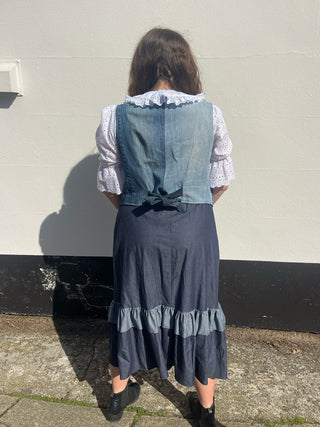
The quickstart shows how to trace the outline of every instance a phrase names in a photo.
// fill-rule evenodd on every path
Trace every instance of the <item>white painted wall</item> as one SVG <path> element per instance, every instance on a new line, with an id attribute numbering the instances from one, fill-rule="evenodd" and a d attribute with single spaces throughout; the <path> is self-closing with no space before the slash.
<path id="1" fill-rule="evenodd" d="M 23 74 L 24 96 L 16 99 L 9 108 L 0 108 L 0 133 L 1 143 L 0 166 L 0 236 L 0 254 L 94 255 L 103 256 L 112 254 L 112 232 L 115 216 L 115 210 L 96 189 L 97 154 L 94 137 L 104 105 L 122 102 L 126 92 L 130 60 L 136 43 L 147 30 L 156 25 L 165 26 L 182 32 L 190 42 L 198 60 L 208 100 L 218 105 L 222 110 L 234 145 L 233 156 L 236 178 L 215 209 L 222 259 L 306 262 L 320 262 L 320 201 L 318 195 L 320 173 L 320 0 L 314 0 L 156 0 L 92 0 L 9 0 L 0 0 L 0 60 L 20 59 Z M 5 103 L 1 94 L 0 105 Z"/>

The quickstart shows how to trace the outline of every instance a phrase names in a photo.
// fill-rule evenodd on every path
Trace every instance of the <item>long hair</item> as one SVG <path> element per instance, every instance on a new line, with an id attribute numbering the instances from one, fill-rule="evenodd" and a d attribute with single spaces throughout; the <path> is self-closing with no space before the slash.
<path id="1" fill-rule="evenodd" d="M 169 29 L 153 28 L 145 34 L 137 45 L 131 64 L 128 93 L 131 97 L 151 90 L 160 79 L 167 81 L 174 90 L 180 91 L 189 94 L 194 95 L 202 92 L 202 87 L 199 75 L 199 71 L 190 47 L 186 40 L 178 33 Z"/>

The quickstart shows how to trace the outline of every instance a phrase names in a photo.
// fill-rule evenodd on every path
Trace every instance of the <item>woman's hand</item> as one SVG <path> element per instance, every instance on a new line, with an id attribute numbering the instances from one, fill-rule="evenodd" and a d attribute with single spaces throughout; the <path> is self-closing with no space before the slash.
<path id="1" fill-rule="evenodd" d="M 112 193 L 107 192 L 103 192 L 116 209 L 118 210 L 120 205 L 120 195 L 119 195 Z"/>
<path id="2" fill-rule="evenodd" d="M 220 197 L 228 188 L 229 186 L 227 185 L 219 187 L 211 188 L 212 198 L 212 203 L 214 204 Z"/>

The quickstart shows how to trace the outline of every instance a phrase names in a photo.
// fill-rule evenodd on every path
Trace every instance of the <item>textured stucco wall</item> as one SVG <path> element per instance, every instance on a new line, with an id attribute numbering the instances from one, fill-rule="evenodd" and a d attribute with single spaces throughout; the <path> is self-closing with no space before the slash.
<path id="1" fill-rule="evenodd" d="M 157 1 L 153 0 L 120 1 L 100 0 L 0 1 L 0 60 L 21 59 L 25 96 L 16 98 L 10 107 L 6 108 L 6 95 L 0 95 L 0 137 L 1 143 L 0 166 L 0 254 L 111 255 L 115 211 L 95 189 L 97 158 L 94 135 L 104 105 L 122 102 L 126 93 L 129 65 L 135 44 L 144 32 L 155 25 L 167 26 L 182 32 L 190 42 L 197 57 L 207 98 L 222 109 L 234 145 L 233 158 L 237 178 L 215 208 L 222 259 L 306 262 L 320 262 L 320 202 L 317 196 L 320 179 L 320 0 L 200 0 Z"/>

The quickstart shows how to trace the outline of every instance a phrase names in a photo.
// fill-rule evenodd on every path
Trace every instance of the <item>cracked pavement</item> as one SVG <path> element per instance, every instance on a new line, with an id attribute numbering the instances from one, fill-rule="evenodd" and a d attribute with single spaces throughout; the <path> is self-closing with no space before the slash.
<path id="1" fill-rule="evenodd" d="M 65 398 L 89 403 L 99 408 L 71 407 L 74 419 L 86 410 L 94 409 L 100 411 L 98 425 L 105 425 L 104 409 L 107 405 L 111 388 L 107 362 L 108 356 L 107 324 L 105 320 L 97 319 L 69 319 L 29 316 L 0 315 L 0 339 L 1 343 L 0 358 L 0 393 L 7 396 L 14 392 L 22 393 L 26 396 L 44 396 L 58 398 Z M 216 418 L 223 425 L 232 426 L 236 423 L 251 423 L 257 419 L 274 420 L 302 417 L 312 424 L 320 425 L 320 335 L 314 334 L 227 327 L 228 356 L 228 381 L 216 380 Z M 142 384 L 141 396 L 135 405 L 151 412 L 161 411 L 167 417 L 140 417 L 138 421 L 140 426 L 152 421 L 152 425 L 170 425 L 170 419 L 175 420 L 174 424 L 191 425 L 185 418 L 190 416 L 184 395 L 191 389 L 177 383 L 174 378 L 174 370 L 171 368 L 168 380 L 161 381 L 156 369 L 146 372 L 140 371 L 134 374 L 132 379 Z M 49 403 L 9 397 L 18 407 L 28 404 L 42 412 L 44 404 Z M 0 419 L 0 425 L 5 422 L 14 407 L 5 410 Z M 132 423 L 134 414 L 126 413 L 127 426 Z M 49 407 L 60 404 L 50 403 Z"/>

